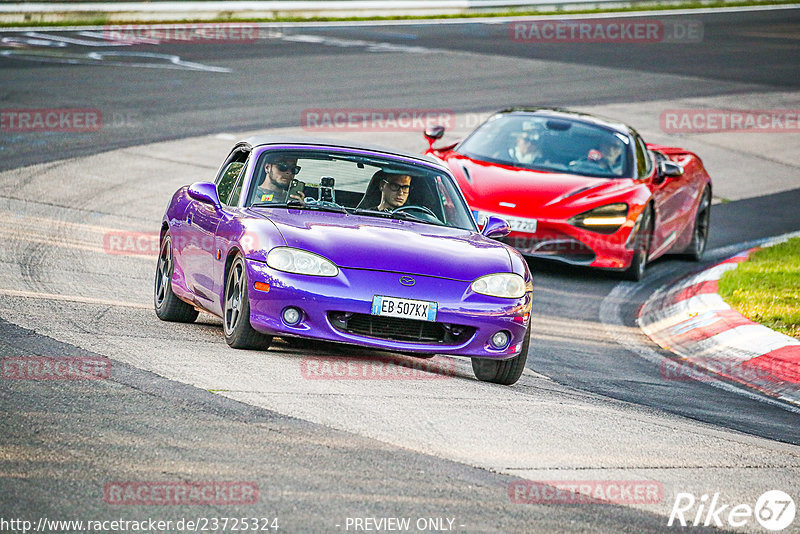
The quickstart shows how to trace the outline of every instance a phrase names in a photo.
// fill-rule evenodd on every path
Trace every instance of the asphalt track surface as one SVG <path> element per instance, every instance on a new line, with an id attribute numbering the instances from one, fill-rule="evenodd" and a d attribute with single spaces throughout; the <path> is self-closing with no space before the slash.
<path id="1" fill-rule="evenodd" d="M 447 108 L 463 113 L 516 104 L 579 107 L 798 91 L 800 10 L 691 15 L 704 23 L 701 43 L 640 45 L 586 44 L 528 46 L 511 42 L 505 24 L 483 24 L 286 28 L 282 37 L 251 44 L 160 44 L 157 53 L 179 56 L 194 67 L 152 68 L 168 61 L 144 44 L 119 49 L 136 54 L 95 59 L 96 47 L 72 43 L 59 48 L 22 42 L 39 37 L 0 30 L 10 56 L 0 57 L 0 96 L 3 108 L 99 108 L 106 122 L 98 134 L 2 133 L 0 170 L 36 165 L 19 180 L 0 183 L 4 212 L 26 218 L 105 217 L 114 211 L 120 220 L 140 224 L 139 213 L 117 194 L 130 170 L 123 165 L 87 170 L 87 179 L 69 183 L 68 188 L 100 188 L 79 194 L 83 203 L 42 202 L 35 188 L 50 189 L 36 177 L 57 174 L 62 160 L 140 144 L 199 135 L 297 126 L 301 111 L 308 108 Z M 198 516 L 198 506 L 112 508 L 102 501 L 102 485 L 114 480 L 258 480 L 261 495 L 257 516 L 279 515 L 286 531 L 343 531 L 344 517 L 454 517 L 461 532 L 561 531 L 656 532 L 667 530 L 664 510 L 611 505 L 570 506 L 513 504 L 508 499 L 509 469 L 490 469 L 437 452 L 428 454 L 406 443 L 289 416 L 164 377 L 169 373 L 115 360 L 114 379 L 97 383 L 0 382 L 1 437 L 0 502 L 4 517 L 107 519 L 136 513 L 165 519 Z M 668 424 L 691 420 L 732 442 L 769 443 L 782 457 L 737 466 L 719 449 L 720 462 L 698 457 L 697 465 L 680 465 L 688 489 L 703 470 L 731 469 L 729 489 L 723 484 L 715 490 L 748 495 L 746 479 L 753 478 L 750 496 L 758 497 L 766 479 L 796 496 L 800 416 L 786 407 L 705 383 L 668 381 L 630 346 L 665 354 L 636 332 L 635 309 L 657 286 L 698 266 L 669 257 L 651 266 L 644 284 L 623 286 L 613 275 L 536 262 L 534 339 L 528 368 L 549 378 L 511 389 L 512 394 L 557 404 L 567 397 L 619 410 L 619 418 L 640 409 Z M 57 282 L 78 295 L 83 281 L 130 273 L 102 259 L 70 265 L 71 254 L 53 254 L 47 244 L 8 239 L 9 218 L 2 252 L 2 290 L 56 291 Z M 710 249 L 717 249 L 800 229 L 800 188 L 714 206 Z M 0 355 L 106 353 L 42 333 L 33 320 L 50 301 L 0 295 Z M 98 340 L 113 330 L 137 331 L 130 345 L 164 351 L 166 329 L 151 314 L 112 305 L 88 309 L 66 306 L 56 323 Z M 196 326 L 168 329 L 178 344 L 199 339 L 221 351 L 218 322 L 205 317 Z M 513 402 L 492 406 L 467 433 L 485 436 L 488 457 L 495 418 L 515 409 Z M 255 513 L 252 507 L 203 507 L 202 515 L 220 517 Z M 147 295 L 150 264 L 146 275 L 119 283 Z M 215 172 L 208 163 L 197 164 L 198 180 Z M 90 41 L 94 38 L 62 30 L 52 35 Z M 610 470 L 604 462 L 588 457 L 582 465 Z M 281 344 L 273 353 L 283 357 L 299 354 Z M 535 455 L 538 438 L 532 434 L 525 453 Z M 579 433 L 577 428 L 553 428 L 555 434 Z M 565 415 L 564 424 L 589 424 Z M 94 195 L 108 200 L 105 206 L 91 200 Z M 796 166 L 788 169 L 800 186 Z"/>

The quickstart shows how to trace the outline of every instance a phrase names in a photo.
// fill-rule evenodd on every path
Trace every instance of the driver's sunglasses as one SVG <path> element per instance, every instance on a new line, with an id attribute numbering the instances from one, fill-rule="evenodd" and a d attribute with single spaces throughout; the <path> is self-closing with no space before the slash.
<path id="1" fill-rule="evenodd" d="M 397 192 L 402 190 L 404 193 L 408 193 L 411 189 L 411 185 L 403 185 L 389 181 L 384 179 L 383 181 L 387 184 L 392 192 Z"/>
<path id="2" fill-rule="evenodd" d="M 286 163 L 275 163 L 277 169 L 281 172 L 285 172 L 289 171 L 293 174 L 297 174 L 301 171 L 301 167 L 296 165 L 292 166 Z"/>

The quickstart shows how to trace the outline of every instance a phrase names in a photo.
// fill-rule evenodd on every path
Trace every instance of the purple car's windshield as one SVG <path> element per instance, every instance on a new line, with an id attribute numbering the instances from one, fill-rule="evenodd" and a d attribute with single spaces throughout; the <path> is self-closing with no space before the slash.
<path id="1" fill-rule="evenodd" d="M 628 137 L 596 125 L 566 118 L 518 113 L 497 114 L 487 121 L 455 148 L 457 152 L 473 159 L 528 169 L 578 174 L 605 178 L 614 177 L 630 177 L 632 173 L 632 153 Z"/>
<path id="2" fill-rule="evenodd" d="M 460 192 L 447 172 L 429 166 L 376 155 L 324 149 L 273 149 L 262 152 L 258 157 L 246 202 L 246 206 L 271 208 L 294 207 L 305 209 L 339 212 L 361 216 L 406 219 L 424 223 L 476 231 L 474 221 Z"/>

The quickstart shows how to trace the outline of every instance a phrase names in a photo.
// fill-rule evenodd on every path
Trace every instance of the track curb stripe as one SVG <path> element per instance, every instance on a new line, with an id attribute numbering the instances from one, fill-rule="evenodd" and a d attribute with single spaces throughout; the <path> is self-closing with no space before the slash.
<path id="1" fill-rule="evenodd" d="M 769 395 L 800 405 L 800 341 L 789 336 L 774 331 L 745 317 L 725 303 L 718 294 L 718 280 L 727 272 L 748 259 L 757 247 L 742 251 L 699 272 L 691 274 L 653 293 L 640 309 L 637 321 L 642 331 L 658 345 L 680 357 L 674 364 L 662 368 L 662 374 L 667 379 L 684 380 L 689 378 L 698 379 L 698 370 L 746 385 Z"/>

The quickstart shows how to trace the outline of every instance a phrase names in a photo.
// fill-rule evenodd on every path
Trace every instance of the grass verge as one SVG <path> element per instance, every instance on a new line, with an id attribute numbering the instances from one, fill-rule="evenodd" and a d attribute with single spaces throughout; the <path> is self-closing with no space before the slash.
<path id="1" fill-rule="evenodd" d="M 758 251 L 751 255 L 749 260 L 738 265 L 736 269 L 726 272 L 719 281 L 719 293 L 727 303 L 748 318 L 787 335 L 800 339 L 800 238 L 794 238 L 785 242 Z"/>
<path id="2" fill-rule="evenodd" d="M 580 14 L 603 13 L 623 13 L 643 11 L 667 11 L 672 10 L 735 7 L 796 5 L 799 0 L 735 0 L 731 1 L 713 0 L 703 0 L 675 3 L 669 2 L 648 4 L 626 7 L 564 10 L 558 8 L 543 10 L 516 10 L 459 14 L 405 16 L 341 17 L 279 17 L 266 19 L 231 16 L 218 18 L 190 20 L 184 19 L 178 20 L 146 21 L 130 20 L 120 21 L 116 20 L 112 21 L 102 16 L 91 16 L 59 21 L 31 21 L 0 24 L 0 28 L 27 27 L 49 27 L 84 25 L 99 26 L 110 24 L 170 24 L 238 22 L 330 22 L 353 21 L 373 21 L 449 19 L 487 18 L 494 17 L 557 16 Z"/>

